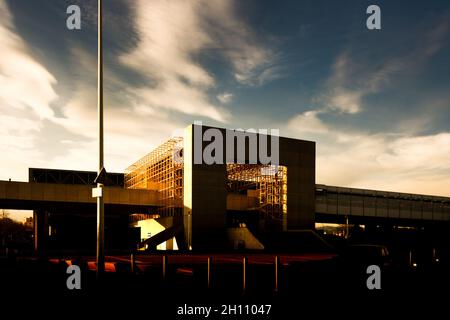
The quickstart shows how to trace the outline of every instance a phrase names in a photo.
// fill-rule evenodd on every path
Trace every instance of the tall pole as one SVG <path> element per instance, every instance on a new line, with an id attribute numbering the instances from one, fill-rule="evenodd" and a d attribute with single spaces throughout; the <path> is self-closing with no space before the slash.
<path id="1" fill-rule="evenodd" d="M 98 172 L 99 176 L 104 164 L 103 128 L 103 55 L 102 32 L 102 0 L 98 0 L 98 127 L 99 149 L 99 155 Z M 98 278 L 104 271 L 104 205 L 103 194 L 102 193 L 97 198 L 97 248 L 96 252 L 97 272 L 97 276 Z M 97 183 L 97 188 L 101 191 L 103 187 L 103 183 Z"/>

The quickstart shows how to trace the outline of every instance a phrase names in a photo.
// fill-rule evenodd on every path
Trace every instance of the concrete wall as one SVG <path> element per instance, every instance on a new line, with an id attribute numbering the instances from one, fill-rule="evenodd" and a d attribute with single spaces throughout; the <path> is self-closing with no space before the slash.
<path id="1" fill-rule="evenodd" d="M 236 228 L 227 228 L 227 234 L 230 247 L 234 249 L 262 250 L 264 249 L 264 245 L 252 234 L 248 228 L 244 227 L 240 227 Z"/>

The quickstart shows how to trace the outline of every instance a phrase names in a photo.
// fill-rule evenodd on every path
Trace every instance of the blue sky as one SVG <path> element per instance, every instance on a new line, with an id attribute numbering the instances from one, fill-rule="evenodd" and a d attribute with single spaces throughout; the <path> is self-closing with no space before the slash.
<path id="1" fill-rule="evenodd" d="M 197 1 L 105 0 L 105 67 L 106 166 L 109 171 L 120 171 L 178 130 L 197 120 L 207 124 L 230 128 L 280 128 L 280 135 L 317 141 L 317 183 L 431 194 L 450 195 L 450 32 L 450 3 L 446 1 L 248 1 L 217 0 Z M 96 0 L 0 0 L 0 151 L 0 179 L 27 180 L 27 167 L 45 167 L 96 170 Z M 71 4 L 80 5 L 82 17 L 82 30 L 71 31 L 66 28 L 66 8 Z M 376 3 L 381 9 L 382 30 L 371 31 L 366 28 L 366 7 Z"/>

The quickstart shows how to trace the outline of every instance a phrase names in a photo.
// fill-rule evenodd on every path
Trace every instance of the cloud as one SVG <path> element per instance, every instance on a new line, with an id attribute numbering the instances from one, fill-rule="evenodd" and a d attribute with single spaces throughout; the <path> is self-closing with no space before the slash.
<path id="1" fill-rule="evenodd" d="M 355 133 L 351 137 L 346 133 L 335 131 L 330 133 L 324 138 L 319 140 L 317 146 L 317 179 L 319 183 L 324 183 L 332 185 L 355 186 L 361 186 L 371 179 L 373 174 L 380 174 L 379 165 L 376 160 L 377 156 L 383 153 L 384 149 L 384 138 L 380 136 L 368 136 Z"/>
<path id="2" fill-rule="evenodd" d="M 319 134 L 323 133 L 327 133 L 329 130 L 328 126 L 322 122 L 322 121 L 318 116 L 321 112 L 317 110 L 311 110 L 297 115 L 288 121 L 288 128 L 298 133 L 315 133 Z"/>
<path id="3" fill-rule="evenodd" d="M 351 46 L 346 47 L 336 58 L 331 67 L 331 73 L 329 77 L 326 81 L 321 93 L 313 101 L 329 112 L 336 112 L 346 114 L 355 114 L 361 112 L 364 108 L 364 99 L 370 96 L 381 92 L 395 81 L 395 76 L 421 72 L 424 65 L 446 44 L 446 40 L 450 27 L 450 13 L 448 12 L 435 22 L 435 24 L 428 31 L 418 35 L 420 39 L 420 45 L 413 48 L 407 53 L 395 56 L 386 55 L 382 61 L 371 60 L 363 54 L 359 54 L 360 51 L 352 50 Z"/>
<path id="4" fill-rule="evenodd" d="M 282 77 L 281 68 L 276 65 L 271 65 L 268 63 L 262 64 L 262 66 L 244 74 L 236 73 L 235 76 L 238 81 L 243 84 L 253 86 L 261 86 L 274 80 L 278 79 Z"/>
<path id="5" fill-rule="evenodd" d="M 246 85 L 262 85 L 280 76 L 277 64 L 277 55 L 266 46 L 265 47 L 253 31 L 238 12 L 238 1 L 214 0 L 202 1 L 200 12 L 202 16 L 204 28 L 208 30 L 213 44 L 228 61 L 232 65 L 235 79 L 239 82 Z"/>
<path id="6" fill-rule="evenodd" d="M 317 148 L 317 181 L 325 184 L 396 191 L 450 196 L 450 192 L 444 183 L 450 181 L 449 173 L 450 169 L 450 133 L 446 132 L 433 135 L 415 136 L 409 136 L 386 134 L 369 135 L 356 132 L 345 132 L 334 130 L 318 141 Z"/>
<path id="7" fill-rule="evenodd" d="M 9 178 L 23 180 L 28 180 L 28 169 L 30 159 L 34 159 L 33 166 L 38 166 L 43 163 L 40 160 L 42 155 L 40 151 L 35 148 L 36 139 L 35 137 L 41 129 L 41 125 L 39 121 L 17 117 L 12 115 L 0 114 L 0 148 L 1 152 L 0 161 L 0 167 L 7 170 L 0 171 L 0 180 L 8 180 Z"/>
<path id="8" fill-rule="evenodd" d="M 336 88 L 329 98 L 327 103 L 330 108 L 334 110 L 335 109 L 343 113 L 353 114 L 358 113 L 361 109 L 361 100 L 364 94 L 363 92 L 359 91 L 354 91 L 348 90 L 341 88 Z"/>
<path id="9" fill-rule="evenodd" d="M 321 105 L 329 111 L 347 114 L 354 114 L 360 112 L 363 108 L 363 100 L 366 96 L 380 92 L 384 85 L 388 84 L 392 75 L 404 68 L 404 62 L 399 58 L 388 59 L 380 65 L 372 66 L 366 62 L 361 62 L 346 49 L 338 55 L 332 67 L 332 72 L 325 85 L 324 92 L 317 98 L 315 102 Z"/>
<path id="10" fill-rule="evenodd" d="M 157 108 L 161 109 L 172 110 L 190 115 L 207 117 L 224 123 L 229 116 L 228 112 L 219 108 L 210 103 L 207 94 L 180 81 L 176 80 L 177 81 L 168 81 L 160 84 L 155 88 L 149 88 L 129 89 L 130 92 L 137 96 L 143 105 L 147 105 L 151 108 Z"/>
<path id="11" fill-rule="evenodd" d="M 231 93 L 225 92 L 218 95 L 217 94 L 217 98 L 222 104 L 226 104 L 230 103 L 233 99 L 234 95 Z"/>
<path id="12" fill-rule="evenodd" d="M 422 170 L 450 170 L 450 133 L 444 133 L 446 132 L 434 135 L 410 137 L 403 137 L 387 143 L 386 152 L 377 157 L 377 160 L 380 165 L 387 168 L 397 167 L 400 163 L 404 171 L 405 170 L 416 170 L 419 168 Z"/>
<path id="13" fill-rule="evenodd" d="M 138 36 L 138 45 L 128 53 L 120 57 L 121 62 L 141 73 L 147 79 L 147 85 L 128 89 L 132 94 L 140 98 L 143 104 L 155 108 L 169 109 L 188 114 L 206 116 L 215 120 L 224 122 L 227 117 L 226 113 L 209 101 L 207 91 L 215 82 L 212 76 L 195 60 L 195 56 L 206 46 L 210 44 L 211 40 L 206 32 L 200 27 L 200 18 L 198 14 L 199 4 L 195 2 L 177 2 L 155 1 L 151 2 L 138 0 L 135 5 L 136 25 Z"/>
<path id="14" fill-rule="evenodd" d="M 422 54 L 423 57 L 427 58 L 437 53 L 443 46 L 447 44 L 446 40 L 446 36 L 447 36 L 450 29 L 450 11 L 448 11 L 442 15 L 440 19 L 436 22 L 435 26 L 426 34 L 424 46 L 424 50 Z"/>
<path id="15" fill-rule="evenodd" d="M 65 96 L 66 100 L 60 107 L 60 115 L 52 118 L 53 122 L 63 127 L 67 130 L 76 135 L 82 136 L 89 139 L 93 139 L 97 137 L 97 81 L 96 74 L 91 71 L 97 69 L 97 64 L 96 57 L 79 47 L 73 47 L 69 49 L 70 55 L 70 62 L 65 72 L 72 75 L 71 79 L 67 79 L 67 83 L 71 88 L 70 92 Z M 74 69 L 76 67 L 76 73 L 73 73 Z"/>
<path id="16" fill-rule="evenodd" d="M 140 102 L 152 108 L 171 110 L 191 115 L 202 116 L 225 123 L 230 117 L 229 112 L 213 103 L 209 96 L 209 90 L 215 87 L 216 83 L 215 77 L 200 64 L 201 56 L 214 51 L 225 58 L 232 67 L 233 73 L 238 82 L 251 85 L 264 83 L 276 77 L 276 72 L 270 52 L 258 43 L 255 36 L 235 11 L 235 4 L 231 1 L 167 1 L 159 0 L 151 1 L 137 0 L 134 7 L 138 44 L 119 58 L 122 63 L 140 73 L 147 80 L 142 86 L 130 88 L 129 92 L 139 98 Z"/>
<path id="17" fill-rule="evenodd" d="M 50 108 L 50 104 L 58 98 L 56 93 L 53 88 L 56 83 L 56 79 L 48 70 L 32 57 L 32 54 L 21 37 L 16 32 L 11 13 L 5 1 L 0 0 L 0 15 L 2 18 L 0 22 L 0 51 L 2 56 L 0 60 L 0 103 L 4 106 L 11 108 L 22 109 L 30 109 L 42 118 L 51 118 L 54 114 L 53 110 Z"/>
<path id="18" fill-rule="evenodd" d="M 4 0 L 0 0 L 0 48 L 1 55 L 0 64 L 0 145 L 1 154 L 0 161 L 0 168 L 7 168 L 1 172 L 0 179 L 11 179 L 28 180 L 29 159 L 33 159 L 33 166 L 42 165 L 42 152 L 36 148 L 37 137 L 42 129 L 42 119 L 51 118 L 55 115 L 50 106 L 58 97 L 53 87 L 56 83 L 55 77 L 41 64 L 33 57 L 32 53 L 21 36 L 17 33 L 12 15 L 7 4 Z"/>

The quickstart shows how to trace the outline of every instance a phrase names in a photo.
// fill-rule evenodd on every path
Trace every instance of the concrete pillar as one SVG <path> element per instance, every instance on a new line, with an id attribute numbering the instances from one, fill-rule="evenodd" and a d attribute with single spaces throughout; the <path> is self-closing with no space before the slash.
<path id="1" fill-rule="evenodd" d="M 44 210 L 40 209 L 38 210 L 34 210 L 33 214 L 34 234 L 34 247 L 35 255 L 39 257 L 45 257 L 47 253 L 49 228 L 48 225 L 48 212 Z"/>
<path id="2" fill-rule="evenodd" d="M 226 218 L 226 164 L 220 164 L 209 165 L 203 164 L 194 164 L 194 132 L 194 126 L 190 126 L 185 130 L 184 145 L 184 217 L 185 237 L 188 249 L 200 250 L 205 249 L 216 249 L 222 245 L 220 242 L 225 242 L 224 233 Z M 204 133 L 200 131 L 200 135 Z"/>
<path id="3" fill-rule="evenodd" d="M 315 143 L 306 141 L 284 138 L 280 138 L 280 164 L 287 167 L 287 230 L 304 229 L 314 229 L 315 198 Z"/>

